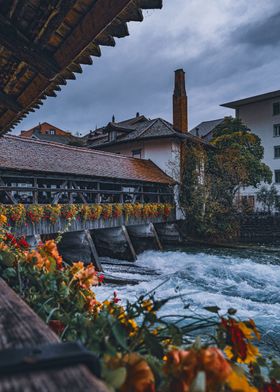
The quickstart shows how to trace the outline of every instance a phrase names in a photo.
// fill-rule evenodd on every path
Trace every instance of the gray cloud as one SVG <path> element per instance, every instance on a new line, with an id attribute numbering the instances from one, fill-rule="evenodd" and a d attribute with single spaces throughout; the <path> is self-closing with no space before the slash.
<path id="1" fill-rule="evenodd" d="M 265 20 L 261 21 L 257 23 L 253 23 L 246 25 L 240 30 L 236 36 L 236 42 L 242 43 L 259 49 L 260 47 L 269 46 L 275 47 L 275 45 L 280 45 L 280 23 L 279 25 L 280 12 L 277 12 Z"/>
<path id="2" fill-rule="evenodd" d="M 83 68 L 83 74 L 77 76 L 77 80 L 68 82 L 56 98 L 48 98 L 41 109 L 30 115 L 17 127 L 17 131 L 29 128 L 39 122 L 48 121 L 64 129 L 85 133 L 89 130 L 107 123 L 115 113 L 117 121 L 134 116 L 137 111 L 151 118 L 159 116 L 171 121 L 172 105 L 173 73 L 176 68 L 183 67 L 187 74 L 187 87 L 189 98 L 189 107 L 190 127 L 201 121 L 217 118 L 233 112 L 218 106 L 223 102 L 264 92 L 278 89 L 280 84 L 278 80 L 279 61 L 274 48 L 269 42 L 279 43 L 279 27 L 274 23 L 277 16 L 278 0 L 193 0 L 165 0 L 163 10 L 145 13 L 146 18 L 143 23 L 129 25 L 131 36 L 117 41 L 116 48 L 102 48 L 102 57 L 94 60 L 94 64 Z"/>

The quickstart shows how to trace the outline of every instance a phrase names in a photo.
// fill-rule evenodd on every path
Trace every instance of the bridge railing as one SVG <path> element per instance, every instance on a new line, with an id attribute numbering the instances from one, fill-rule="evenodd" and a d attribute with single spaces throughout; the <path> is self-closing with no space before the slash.
<path id="1" fill-rule="evenodd" d="M 155 223 L 174 220 L 175 210 L 173 204 L 161 203 L 109 203 L 107 204 L 71 204 L 43 205 L 37 204 L 25 205 L 23 204 L 9 205 L 0 204 L 0 214 L 7 218 L 7 223 L 11 226 L 11 230 L 19 235 L 27 235 L 56 233 L 66 231 L 78 231 L 88 229 L 92 229 L 116 227 L 124 225 L 134 225 L 152 222 Z"/>

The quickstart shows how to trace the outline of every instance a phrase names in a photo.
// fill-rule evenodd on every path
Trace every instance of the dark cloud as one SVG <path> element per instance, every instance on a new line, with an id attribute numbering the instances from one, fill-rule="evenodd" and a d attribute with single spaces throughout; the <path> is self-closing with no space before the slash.
<path id="1" fill-rule="evenodd" d="M 263 21 L 259 21 L 258 23 L 253 23 L 247 24 L 237 31 L 235 42 L 246 44 L 258 48 L 266 46 L 270 46 L 274 47 L 280 45 L 280 25 L 279 21 L 280 17 L 280 12 L 277 12 Z"/>
<path id="2" fill-rule="evenodd" d="M 232 0 L 226 3 L 222 0 L 175 0 L 169 1 L 165 0 L 163 10 L 146 13 L 144 23 L 129 25 L 131 36 L 117 41 L 116 48 L 102 48 L 102 57 L 94 60 L 94 64 L 83 68 L 83 74 L 77 76 L 76 81 L 69 81 L 56 98 L 48 98 L 41 109 L 30 115 L 18 126 L 17 131 L 29 128 L 39 122 L 48 121 L 64 129 L 84 133 L 111 120 L 113 113 L 118 121 L 133 116 L 137 111 L 149 117 L 159 116 L 171 120 L 172 107 L 173 73 L 176 68 L 183 67 L 187 74 L 187 87 L 189 98 L 189 106 L 190 128 L 203 120 L 218 118 L 233 112 L 218 106 L 223 102 L 264 92 L 279 89 L 280 85 L 278 78 L 279 61 L 275 52 L 275 45 L 279 43 L 279 28 L 275 21 L 277 17 L 278 0 L 259 0 L 253 9 L 249 8 L 246 0 Z M 199 12 L 203 5 L 206 13 Z"/>

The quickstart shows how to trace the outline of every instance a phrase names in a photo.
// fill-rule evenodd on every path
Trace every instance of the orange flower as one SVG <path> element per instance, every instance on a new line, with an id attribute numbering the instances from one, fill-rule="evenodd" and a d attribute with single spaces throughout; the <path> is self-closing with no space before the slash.
<path id="1" fill-rule="evenodd" d="M 171 379 L 169 387 L 171 391 L 189 392 L 191 386 L 199 371 L 206 372 L 207 390 L 213 390 L 220 384 L 226 381 L 232 371 L 231 367 L 223 355 L 221 351 L 211 346 L 210 348 L 202 349 L 198 351 L 193 350 L 185 351 L 176 349 L 169 352 L 166 356 L 166 362 L 163 370 Z"/>
<path id="2" fill-rule="evenodd" d="M 72 265 L 71 269 L 70 269 L 72 274 L 75 275 L 75 274 L 83 269 L 84 269 L 84 263 L 80 261 L 78 262 L 74 262 Z"/>
<path id="3" fill-rule="evenodd" d="M 75 278 L 79 281 L 79 285 L 83 288 L 88 289 L 92 286 L 94 285 L 98 285 L 99 281 L 98 282 L 98 277 L 94 267 L 91 263 L 90 265 L 87 266 L 87 267 L 80 270 L 75 274 Z"/>
<path id="4" fill-rule="evenodd" d="M 164 359 L 165 359 L 165 364 L 163 370 L 171 379 L 169 386 L 169 391 L 184 392 L 189 392 L 191 384 L 195 378 L 198 370 L 198 361 L 196 353 L 194 350 L 187 351 L 175 349 L 169 352 Z"/>
<path id="5" fill-rule="evenodd" d="M 210 348 L 200 350 L 200 365 L 201 369 L 199 370 L 204 370 L 206 374 L 207 384 L 207 388 L 210 390 L 215 389 L 216 384 L 226 381 L 226 380 L 232 372 L 232 368 L 219 349 L 212 347 L 208 347 Z"/>
<path id="6" fill-rule="evenodd" d="M 0 224 L 2 225 L 7 224 L 7 217 L 4 215 L 0 215 Z"/>
<path id="7" fill-rule="evenodd" d="M 129 353 L 124 356 L 121 361 L 122 365 L 126 367 L 127 373 L 125 382 L 120 389 L 120 392 L 155 392 L 155 379 L 152 371 L 147 362 L 139 354 L 135 353 Z"/>

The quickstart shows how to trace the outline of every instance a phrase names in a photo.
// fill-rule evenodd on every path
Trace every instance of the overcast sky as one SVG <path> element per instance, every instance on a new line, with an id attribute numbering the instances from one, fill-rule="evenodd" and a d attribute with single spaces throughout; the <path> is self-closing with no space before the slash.
<path id="1" fill-rule="evenodd" d="M 76 74 L 76 80 L 68 82 L 58 94 L 56 98 L 49 97 L 41 108 L 27 117 L 16 129 L 16 133 L 45 121 L 49 122 L 63 129 L 84 134 L 90 130 L 108 123 L 114 114 L 117 122 L 132 117 L 138 112 L 150 118 L 159 117 L 172 121 L 173 71 L 178 68 L 184 68 L 187 78 L 187 91 L 189 99 L 189 113 L 190 129 L 202 121 L 216 119 L 234 112 L 218 106 L 222 103 L 249 96 L 280 89 L 279 73 L 280 63 L 279 55 L 280 43 L 280 0 L 164 0 L 163 10 L 145 11 L 143 23 L 129 23 L 130 36 L 118 40 L 115 48 L 102 47 L 102 58 L 94 58 L 94 65 L 84 66 L 82 74 Z"/>

